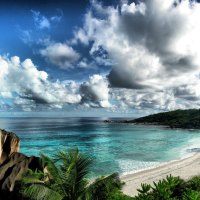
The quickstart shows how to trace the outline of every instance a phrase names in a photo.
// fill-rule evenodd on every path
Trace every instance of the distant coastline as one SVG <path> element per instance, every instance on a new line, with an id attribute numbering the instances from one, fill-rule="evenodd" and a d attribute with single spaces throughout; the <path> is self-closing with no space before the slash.
<path id="1" fill-rule="evenodd" d="M 189 109 L 187 110 L 178 110 L 167 112 L 163 112 L 139 118 L 138 118 L 131 120 L 124 120 L 116 121 L 106 120 L 103 122 L 110 123 L 130 123 L 135 124 L 150 125 L 163 126 L 171 128 L 192 129 L 200 129 L 200 110 L 198 109 Z"/>

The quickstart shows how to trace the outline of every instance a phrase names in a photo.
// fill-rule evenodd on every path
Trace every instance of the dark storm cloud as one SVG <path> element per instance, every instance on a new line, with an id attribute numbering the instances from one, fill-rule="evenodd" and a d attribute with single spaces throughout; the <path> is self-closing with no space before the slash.
<path id="1" fill-rule="evenodd" d="M 145 85 L 142 83 L 140 83 L 136 80 L 132 79 L 132 77 L 130 77 L 124 76 L 124 74 L 119 72 L 117 69 L 116 71 L 114 67 L 110 72 L 108 76 L 107 76 L 110 83 L 111 88 L 112 87 L 121 88 L 127 88 L 132 89 L 130 88 L 138 89 L 142 89 L 150 87 L 151 86 Z"/>

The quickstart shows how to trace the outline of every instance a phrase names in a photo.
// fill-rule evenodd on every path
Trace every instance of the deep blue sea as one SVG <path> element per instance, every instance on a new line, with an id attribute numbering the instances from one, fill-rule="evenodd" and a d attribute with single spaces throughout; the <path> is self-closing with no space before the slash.
<path id="1" fill-rule="evenodd" d="M 109 174 L 114 172 L 127 173 L 155 166 L 164 162 L 182 158 L 183 157 L 191 155 L 191 151 L 200 147 L 200 131 L 196 130 L 180 130 L 182 129 L 172 130 L 167 128 L 161 127 L 141 125 L 125 124 L 112 124 L 104 123 L 102 118 L 29 118 L 0 118 L 0 128 L 15 132 L 21 138 L 21 152 L 30 155 L 39 155 L 41 152 L 50 156 L 54 154 L 57 150 L 61 150 L 74 147 L 78 147 L 80 151 L 90 156 L 94 159 L 94 163 L 92 167 L 92 176 L 103 175 Z"/>

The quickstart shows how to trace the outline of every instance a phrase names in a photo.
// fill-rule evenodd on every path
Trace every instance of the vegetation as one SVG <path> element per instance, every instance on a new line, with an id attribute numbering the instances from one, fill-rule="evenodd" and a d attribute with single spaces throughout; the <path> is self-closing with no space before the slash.
<path id="1" fill-rule="evenodd" d="M 142 184 L 140 189 L 138 189 L 138 195 L 132 199 L 137 200 L 200 200 L 200 176 L 192 177 L 189 181 L 185 181 L 181 179 L 178 177 L 174 177 L 170 175 L 166 177 L 166 179 L 161 180 L 157 183 L 154 182 L 153 185 L 146 184 Z"/>
<path id="2" fill-rule="evenodd" d="M 118 174 L 113 174 L 107 177 L 103 177 L 96 179 L 94 183 L 89 186 L 89 194 L 91 195 L 90 198 L 92 200 L 130 200 L 134 199 L 130 197 L 123 194 L 121 190 L 123 185 L 119 179 L 120 178 L 116 175 Z"/>
<path id="3" fill-rule="evenodd" d="M 168 126 L 172 128 L 176 128 L 195 129 L 200 129 L 200 109 L 191 109 L 187 110 L 179 110 L 167 112 L 160 113 L 151 115 L 144 117 L 139 118 L 126 122 L 129 123 L 143 123 L 160 125 L 164 125 Z"/>
<path id="4" fill-rule="evenodd" d="M 43 172 L 39 171 L 34 172 L 30 170 L 18 184 L 18 189 L 20 189 L 20 193 L 21 199 L 36 200 L 112 200 L 129 200 L 133 198 L 128 197 L 121 192 L 122 184 L 119 179 L 118 174 L 113 174 L 109 176 L 96 179 L 93 183 L 88 183 L 87 176 L 89 172 L 89 168 L 92 162 L 91 159 L 83 155 L 76 148 L 75 150 L 63 151 L 58 152 L 52 159 L 44 155 L 41 156 L 44 169 Z"/>
<path id="5" fill-rule="evenodd" d="M 163 179 L 153 183 L 152 185 L 142 183 L 140 189 L 138 189 L 138 195 L 134 197 L 129 197 L 122 193 L 122 188 L 123 184 L 119 179 L 118 175 L 115 173 L 109 176 L 98 178 L 92 182 L 89 182 L 87 178 L 92 161 L 91 159 L 81 154 L 77 149 L 67 151 L 62 151 L 58 152 L 53 159 L 43 155 L 41 157 L 44 170 L 34 172 L 30 170 L 16 186 L 14 198 L 12 199 L 29 200 L 200 200 L 200 176 L 196 176 L 186 181 L 178 177 L 174 177 L 170 175 Z"/>

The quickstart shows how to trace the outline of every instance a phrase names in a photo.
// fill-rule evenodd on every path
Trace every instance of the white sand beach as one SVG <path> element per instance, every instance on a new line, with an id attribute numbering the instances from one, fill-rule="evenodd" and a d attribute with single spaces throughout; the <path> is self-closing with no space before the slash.
<path id="1" fill-rule="evenodd" d="M 165 178 L 167 175 L 171 174 L 174 176 L 179 176 L 184 179 L 187 179 L 191 177 L 196 175 L 200 175 L 200 153 L 196 153 L 196 154 L 190 157 L 175 161 L 172 161 L 161 166 L 154 168 L 131 174 L 123 175 L 120 177 L 123 182 L 125 182 L 125 186 L 123 188 L 123 192 L 129 196 L 133 196 L 137 195 L 137 189 L 141 187 L 141 183 L 147 183 L 151 184 L 160 180 L 161 179 Z"/>

